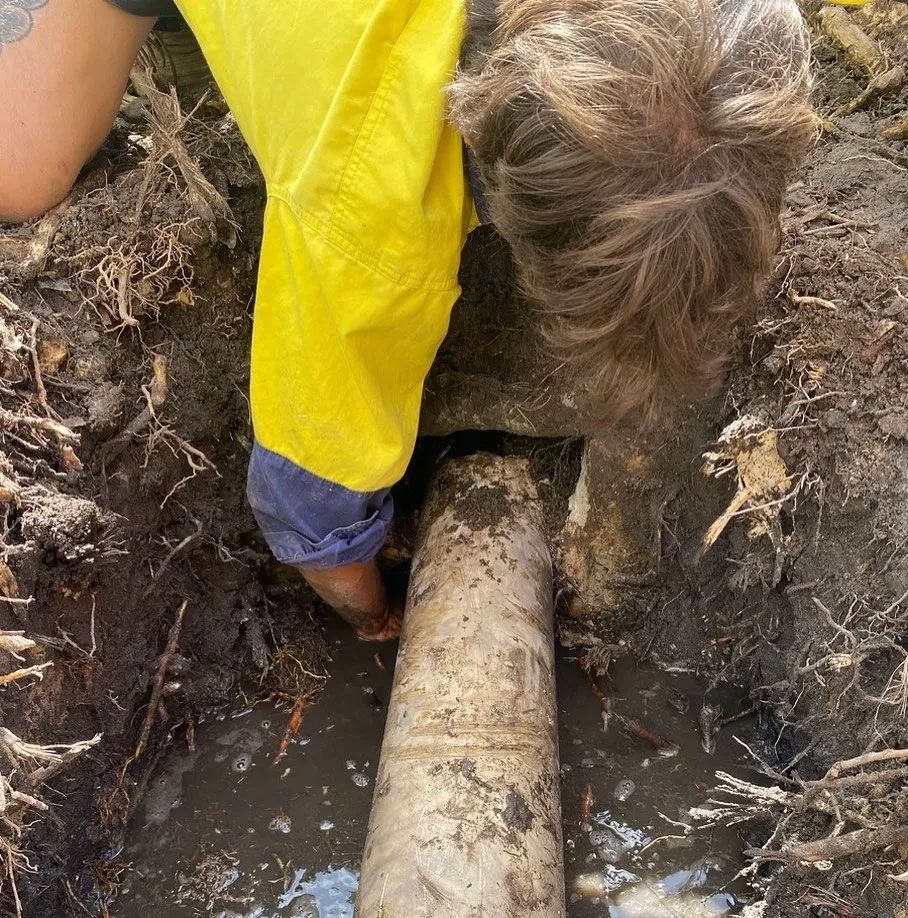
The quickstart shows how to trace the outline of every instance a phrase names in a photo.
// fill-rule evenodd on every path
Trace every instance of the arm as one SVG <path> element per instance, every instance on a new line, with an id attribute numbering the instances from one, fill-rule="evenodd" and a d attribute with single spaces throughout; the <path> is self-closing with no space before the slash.
<path id="1" fill-rule="evenodd" d="M 386 536 L 394 512 L 390 489 L 405 471 L 415 441 L 423 380 L 443 334 L 457 287 L 440 291 L 412 289 L 363 266 L 306 229 L 282 201 L 271 198 L 266 214 L 252 348 L 251 401 L 256 440 L 250 464 L 248 490 L 249 503 L 276 559 L 299 569 L 318 593 L 364 636 L 389 636 L 397 629 L 398 609 L 388 597 L 374 560 Z"/>
<path id="2" fill-rule="evenodd" d="M 401 605 L 391 601 L 375 561 L 368 561 L 319 570 L 303 570 L 302 574 L 314 591 L 356 630 L 358 637 L 369 640 L 386 640 L 399 636 L 403 611 Z"/>
<path id="3" fill-rule="evenodd" d="M 402 608 L 390 599 L 374 559 L 383 542 L 393 514 L 393 502 L 387 488 L 370 491 L 356 491 L 316 474 L 256 442 L 251 458 L 247 486 L 248 499 L 264 535 L 277 560 L 298 568 L 313 590 L 351 625 L 360 637 L 376 640 L 392 639 L 399 633 Z M 293 420 L 288 416 L 285 427 L 292 428 Z"/>
<path id="4" fill-rule="evenodd" d="M 47 0 L 46 4 L 0 0 L 0 220 L 16 221 L 38 217 L 65 197 L 85 162 L 99 147 L 110 129 L 127 82 L 130 68 L 155 19 L 129 15 L 105 0 Z"/>

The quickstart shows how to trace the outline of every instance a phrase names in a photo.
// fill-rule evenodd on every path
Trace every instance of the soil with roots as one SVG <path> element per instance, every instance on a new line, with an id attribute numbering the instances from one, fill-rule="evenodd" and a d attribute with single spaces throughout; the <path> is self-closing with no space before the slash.
<path id="1" fill-rule="evenodd" d="M 126 866 L 118 859 L 123 829 L 167 743 L 192 743 L 195 718 L 243 692 L 250 698 L 274 694 L 289 705 L 318 687 L 322 654 L 317 617 L 321 611 L 294 574 L 275 569 L 244 501 L 244 475 L 249 448 L 248 353 L 263 194 L 258 173 L 224 104 L 212 95 L 188 116 L 173 96 L 145 85 L 143 99 L 125 104 L 110 140 L 64 203 L 33 225 L 0 228 L 0 675 L 0 835 L 3 915 L 104 914 Z M 602 663 L 624 643 L 660 662 L 693 666 L 709 680 L 734 679 L 749 687 L 766 742 L 754 750 L 754 784 L 718 779 L 714 802 L 690 814 L 690 831 L 707 831 L 710 822 L 747 821 L 757 916 L 905 916 L 908 899 L 908 237 L 908 143 L 881 134 L 906 115 L 905 88 L 886 89 L 845 113 L 873 77 L 852 62 L 812 11 L 817 27 L 817 105 L 824 127 L 804 172 L 790 190 L 779 261 L 754 324 L 744 332 L 723 395 L 695 415 L 712 433 L 701 442 L 666 439 L 673 474 L 654 513 L 658 577 L 630 627 L 616 634 L 611 618 L 572 620 L 569 601 L 563 610 L 562 632 L 586 631 L 590 661 Z M 401 524 L 386 551 L 388 563 L 403 562 L 426 471 L 440 451 L 481 446 L 529 453 L 549 481 L 547 517 L 557 531 L 576 477 L 578 447 L 575 442 L 518 440 L 504 433 L 423 444 L 401 490 Z M 897 4 L 877 1 L 869 12 L 848 13 L 882 49 L 882 70 L 908 65 L 908 35 Z"/>

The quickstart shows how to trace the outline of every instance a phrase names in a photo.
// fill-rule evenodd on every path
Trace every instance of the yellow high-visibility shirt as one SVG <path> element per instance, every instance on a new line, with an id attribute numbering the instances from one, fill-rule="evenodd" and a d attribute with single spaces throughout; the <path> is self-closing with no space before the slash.
<path id="1" fill-rule="evenodd" d="M 476 218 L 464 173 L 462 137 L 446 120 L 446 86 L 454 72 L 465 25 L 465 0 L 329 0 L 325 3 L 279 0 L 263 3 L 234 0 L 177 0 L 263 173 L 267 194 L 252 343 L 251 400 L 256 447 L 250 478 L 250 498 L 276 555 L 289 563 L 324 567 L 374 555 L 390 517 L 386 491 L 404 472 L 415 442 L 423 383 L 448 326 L 450 311 L 459 294 L 457 278 L 461 247 Z"/>

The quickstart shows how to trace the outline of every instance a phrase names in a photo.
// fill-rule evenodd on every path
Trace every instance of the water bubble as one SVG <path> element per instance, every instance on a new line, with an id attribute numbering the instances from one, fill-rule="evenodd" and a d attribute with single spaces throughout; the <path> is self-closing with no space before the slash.
<path id="1" fill-rule="evenodd" d="M 265 719 L 261 721 L 261 725 L 262 729 L 266 730 L 270 729 L 271 725 L 271 721 L 269 719 Z"/>
<path id="2" fill-rule="evenodd" d="M 291 818 L 282 813 L 274 817 L 269 824 L 269 829 L 272 831 L 286 834 L 290 833 L 292 826 Z"/>
<path id="3" fill-rule="evenodd" d="M 251 766 L 251 756 L 247 753 L 242 753 L 234 759 L 231 765 L 231 769 L 235 772 L 240 773 L 246 772 Z"/>
<path id="4" fill-rule="evenodd" d="M 636 789 L 635 783 L 629 779 L 622 779 L 616 786 L 613 792 L 613 796 L 618 800 L 623 802 L 630 798 Z"/>
<path id="5" fill-rule="evenodd" d="M 351 780 L 357 787 L 364 788 L 369 785 L 369 779 L 366 775 L 359 772 L 354 772 L 351 776 Z"/>
<path id="6" fill-rule="evenodd" d="M 318 904 L 314 896 L 306 895 L 297 899 L 292 903 L 289 914 L 292 918 L 319 918 L 319 911 Z"/>

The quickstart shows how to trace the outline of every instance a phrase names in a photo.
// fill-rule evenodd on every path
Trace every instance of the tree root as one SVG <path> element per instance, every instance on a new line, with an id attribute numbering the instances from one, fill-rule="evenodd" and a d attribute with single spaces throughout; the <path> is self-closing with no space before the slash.
<path id="1" fill-rule="evenodd" d="M 690 812 L 691 820 L 701 827 L 771 818 L 776 824 L 772 836 L 762 848 L 747 851 L 754 865 L 767 861 L 814 863 L 828 861 L 882 848 L 908 840 L 908 824 L 893 824 L 893 814 L 903 812 L 905 802 L 900 798 L 908 773 L 908 764 L 881 770 L 845 774 L 867 766 L 888 762 L 908 760 L 908 749 L 889 749 L 863 755 L 834 764 L 820 780 L 812 781 L 786 778 L 764 764 L 764 772 L 774 780 L 786 782 L 792 789 L 756 785 L 722 772 L 717 773 L 719 784 L 705 807 L 695 807 Z M 826 837 L 808 841 L 786 840 L 795 818 L 806 810 L 816 812 L 833 820 L 833 829 Z M 844 832 L 849 824 L 859 827 Z"/>
<path id="2" fill-rule="evenodd" d="M 908 139 L 908 113 L 904 113 L 886 127 L 880 132 L 880 136 L 886 140 L 903 140 Z"/>
<path id="3" fill-rule="evenodd" d="M 0 407 L 0 429 L 13 430 L 19 427 L 49 432 L 62 441 L 74 443 L 79 443 L 79 436 L 63 424 L 50 418 L 42 418 L 25 414 L 18 414 Z"/>
<path id="4" fill-rule="evenodd" d="M 833 113 L 835 117 L 852 114 L 863 109 L 882 96 L 898 92 L 905 83 L 906 75 L 904 68 L 900 66 L 895 66 L 873 77 L 863 91 L 856 97 L 848 103 L 840 107 Z"/>
<path id="5" fill-rule="evenodd" d="M 839 858 L 882 848 L 908 840 L 908 824 L 874 829 L 861 829 L 837 836 L 830 836 L 816 841 L 788 844 L 778 853 L 765 853 L 760 849 L 748 853 L 756 859 L 786 859 L 795 862 L 805 862 L 832 861 Z"/>
<path id="6" fill-rule="evenodd" d="M 885 58 L 878 44 L 868 36 L 841 6 L 823 6 L 818 15 L 818 23 L 822 32 L 830 42 L 842 51 L 850 68 L 859 73 L 873 77 L 885 70 Z"/>
<path id="7" fill-rule="evenodd" d="M 184 600 L 181 604 L 176 615 L 175 620 L 169 632 L 166 647 L 159 660 L 151 695 L 137 745 L 130 762 L 134 762 L 144 754 L 153 725 L 158 713 L 168 666 L 177 649 L 185 613 L 188 605 L 188 600 Z"/>
<path id="8" fill-rule="evenodd" d="M 44 670 L 54 665 L 51 661 L 45 663 L 31 666 L 8 673 L 0 675 L 0 686 L 1 686 L 33 676 L 39 681 L 43 680 L 44 674 Z"/>
<path id="9" fill-rule="evenodd" d="M 290 744 L 297 734 L 302 723 L 303 717 L 310 703 L 310 696 L 307 694 L 302 694 L 296 700 L 293 706 L 288 724 L 272 763 L 276 765 L 286 756 Z"/>

